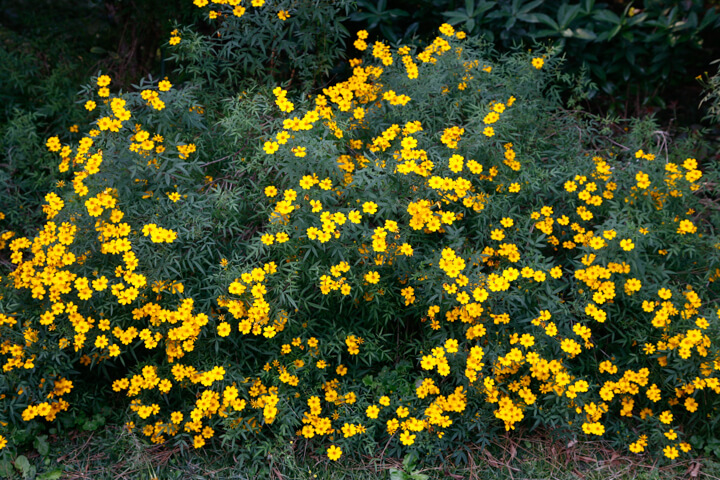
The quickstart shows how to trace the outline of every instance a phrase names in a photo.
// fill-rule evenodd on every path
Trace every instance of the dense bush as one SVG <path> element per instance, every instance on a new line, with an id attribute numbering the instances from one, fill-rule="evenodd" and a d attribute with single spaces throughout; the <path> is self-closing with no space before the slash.
<path id="1" fill-rule="evenodd" d="M 557 90 L 558 59 L 544 51 L 496 54 L 486 42 L 442 24 L 439 36 L 422 48 L 371 43 L 366 31 L 358 32 L 353 46 L 368 53 L 350 60 L 351 76 L 312 95 L 259 85 L 227 94 L 230 70 L 198 67 L 198 61 L 216 62 L 218 50 L 238 68 L 255 68 L 237 48 L 233 29 L 252 28 L 256 39 L 304 15 L 288 5 L 254 0 L 251 6 L 211 5 L 226 44 L 180 28 L 169 39 L 185 69 L 195 64 L 192 80 L 178 87 L 169 79 L 144 79 L 132 92 L 116 92 L 109 76 L 101 75 L 82 90 L 82 103 L 98 117 L 78 142 L 64 145 L 57 136 L 46 140 L 66 181 L 45 196 L 45 225 L 33 236 L 0 233 L 0 243 L 11 263 L 2 274 L 0 307 L 2 420 L 7 437 L 21 439 L 23 432 L 109 404 L 126 406 L 126 425 L 154 442 L 192 443 L 198 449 L 214 438 L 243 447 L 242 458 L 263 455 L 273 439 L 286 439 L 336 460 L 344 454 L 415 451 L 436 454 L 461 442 L 482 443 L 520 425 L 553 427 L 562 435 L 607 439 L 634 452 L 650 451 L 671 458 L 705 445 L 715 448 L 719 414 L 718 289 L 720 250 L 715 192 L 717 171 L 688 156 L 689 144 L 669 146 L 651 121 L 635 121 L 624 135 L 563 109 Z M 332 8 L 333 2 L 317 2 L 319 10 Z"/>

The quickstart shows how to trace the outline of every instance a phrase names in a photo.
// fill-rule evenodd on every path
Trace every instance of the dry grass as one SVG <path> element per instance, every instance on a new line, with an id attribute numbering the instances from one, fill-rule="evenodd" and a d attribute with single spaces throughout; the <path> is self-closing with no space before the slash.
<path id="1" fill-rule="evenodd" d="M 667 480 L 680 478 L 710 480 L 720 480 L 720 460 L 707 458 L 680 461 L 670 465 L 648 456 L 631 456 L 613 449 L 601 441 L 563 442 L 549 432 L 530 434 L 515 431 L 485 447 L 474 445 L 457 446 L 466 454 L 467 461 L 461 465 L 452 461 L 458 452 L 446 452 L 440 459 L 414 465 L 403 465 L 403 459 L 387 457 L 383 450 L 376 456 L 344 456 L 341 462 L 333 463 L 315 452 L 300 448 L 297 444 L 280 446 L 264 458 L 249 463 L 240 449 L 233 451 L 216 446 L 197 451 L 178 445 L 148 445 L 138 436 L 118 427 L 107 426 L 96 432 L 76 432 L 61 439 L 51 438 L 50 464 L 46 469 L 63 467 L 62 479 L 75 480 L 228 479 L 267 478 L 281 480 L 310 479 L 374 479 L 391 478 L 391 472 L 395 472 L 393 479 L 414 480 L 423 478 L 438 479 L 499 480 L 564 480 L 571 479 L 594 480 Z M 27 452 L 27 457 L 42 471 L 43 459 L 35 452 Z"/>

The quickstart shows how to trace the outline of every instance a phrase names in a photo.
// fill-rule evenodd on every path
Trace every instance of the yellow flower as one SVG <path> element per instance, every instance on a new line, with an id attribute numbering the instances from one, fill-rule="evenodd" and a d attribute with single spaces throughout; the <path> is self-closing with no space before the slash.
<path id="1" fill-rule="evenodd" d="M 276 187 L 274 186 L 269 186 L 264 189 L 264 192 L 267 197 L 274 197 L 276 196 L 278 192 Z"/>
<path id="2" fill-rule="evenodd" d="M 279 147 L 278 143 L 270 141 L 266 141 L 263 147 L 264 151 L 268 154 L 274 154 L 279 148 Z"/>
<path id="3" fill-rule="evenodd" d="M 493 240 L 500 241 L 504 239 L 505 237 L 504 231 L 501 229 L 495 229 L 491 231 L 491 239 Z"/>
<path id="4" fill-rule="evenodd" d="M 406 430 L 405 430 L 401 433 L 400 437 L 400 441 L 401 441 L 403 445 L 411 445 L 414 443 L 416 436 L 415 434 L 410 434 L 410 432 Z"/>
<path id="5" fill-rule="evenodd" d="M 647 188 L 650 184 L 649 175 L 648 175 L 643 172 L 638 172 L 636 175 L 637 187 L 641 189 L 647 189 Z"/>
<path id="6" fill-rule="evenodd" d="M 228 336 L 231 332 L 231 328 L 230 324 L 226 322 L 223 322 L 218 325 L 217 330 L 219 336 L 224 337 Z"/>
<path id="7" fill-rule="evenodd" d="M 684 234 L 689 233 L 691 234 L 696 232 L 697 231 L 697 227 L 692 223 L 692 221 L 686 219 L 681 221 L 677 229 L 677 233 L 684 235 Z"/>
<path id="8" fill-rule="evenodd" d="M 376 213 L 378 209 L 378 205 L 374 202 L 366 202 L 362 204 L 363 212 L 368 214 L 372 214 Z"/>
<path id="9" fill-rule="evenodd" d="M 327 454 L 329 459 L 335 461 L 336 461 L 340 458 L 342 454 L 342 449 L 334 445 L 331 445 L 327 450 Z"/>
<path id="10" fill-rule="evenodd" d="M 668 289 L 667 288 L 663 288 L 658 291 L 658 295 L 661 299 L 665 300 L 669 300 L 672 296 L 672 292 Z"/>
<path id="11" fill-rule="evenodd" d="M 665 410 L 667 411 L 664 411 L 660 414 L 659 419 L 662 423 L 666 424 L 670 424 L 673 420 L 673 416 L 671 412 L 669 410 Z"/>
<path id="12" fill-rule="evenodd" d="M 631 239 L 624 239 L 620 241 L 620 245 L 623 250 L 625 251 L 629 251 L 633 250 L 635 246 Z"/>
<path id="13" fill-rule="evenodd" d="M 540 69 L 543 67 L 544 63 L 544 62 L 543 58 L 539 57 L 535 57 L 537 58 L 533 58 L 531 62 L 533 67 L 537 68 L 535 69 Z"/>
<path id="14" fill-rule="evenodd" d="M 373 284 L 377 284 L 380 278 L 380 276 L 378 272 L 373 271 L 366 274 L 365 274 L 364 278 L 368 283 Z"/>
<path id="15" fill-rule="evenodd" d="M 455 32 L 454 28 L 450 25 L 446 23 L 443 23 L 439 28 L 439 30 L 443 35 L 448 36 L 453 36 Z"/>
<path id="16" fill-rule="evenodd" d="M 664 455 L 669 459 L 674 459 L 678 457 L 679 453 L 677 449 L 677 448 L 667 445 L 663 450 Z"/>

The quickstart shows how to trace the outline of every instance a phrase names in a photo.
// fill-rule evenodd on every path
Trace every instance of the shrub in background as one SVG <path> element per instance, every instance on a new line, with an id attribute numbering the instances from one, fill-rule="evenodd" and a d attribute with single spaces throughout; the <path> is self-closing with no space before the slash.
<path id="1" fill-rule="evenodd" d="M 660 0 L 647 0 L 639 3 L 599 2 L 592 0 L 553 2 L 538 0 L 484 0 L 416 2 L 361 0 L 351 18 L 373 29 L 377 28 L 390 40 L 402 38 L 406 41 L 414 34 L 427 32 L 430 12 L 442 11 L 449 23 L 474 35 L 481 35 L 507 49 L 520 45 L 531 46 L 536 42 L 552 42 L 567 54 L 566 68 L 575 73 L 587 72 L 598 90 L 589 92 L 610 95 L 615 110 L 623 103 L 648 102 L 642 106 L 663 104 L 663 94 L 669 88 L 687 84 L 688 76 L 704 69 L 709 52 L 717 53 L 718 38 L 715 32 L 720 25 L 720 15 L 717 2 L 698 0 L 683 2 Z"/>

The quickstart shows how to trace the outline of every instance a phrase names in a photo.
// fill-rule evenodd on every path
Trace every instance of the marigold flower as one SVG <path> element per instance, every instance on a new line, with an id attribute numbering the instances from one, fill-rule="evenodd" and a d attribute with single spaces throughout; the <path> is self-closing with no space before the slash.
<path id="1" fill-rule="evenodd" d="M 226 322 L 223 322 L 218 325 L 217 330 L 218 335 L 222 337 L 227 337 L 230 333 L 232 328 L 231 328 L 230 324 Z"/>
<path id="2" fill-rule="evenodd" d="M 400 440 L 402 444 L 408 446 L 413 444 L 415 440 L 416 436 L 415 434 L 410 434 L 410 432 L 406 430 L 405 430 L 401 433 L 400 437 Z"/>
<path id="3" fill-rule="evenodd" d="M 666 446 L 663 450 L 664 456 L 671 460 L 677 458 L 679 455 L 678 449 L 672 446 Z"/>
<path id="4" fill-rule="evenodd" d="M 337 461 L 341 456 L 342 452 L 341 448 L 334 445 L 331 445 L 327 450 L 327 454 L 329 459 L 333 461 Z"/>
<path id="5" fill-rule="evenodd" d="M 370 405 L 366 410 L 366 415 L 368 418 L 375 419 L 378 417 L 380 410 L 379 406 L 374 405 Z"/>
<path id="6" fill-rule="evenodd" d="M 673 422 L 673 417 L 672 413 L 668 410 L 666 410 L 661 413 L 658 418 L 661 422 L 665 424 L 669 424 Z"/>
<path id="7" fill-rule="evenodd" d="M 374 202 L 366 202 L 362 204 L 363 212 L 368 214 L 372 214 L 376 213 L 378 209 L 378 205 Z"/>

